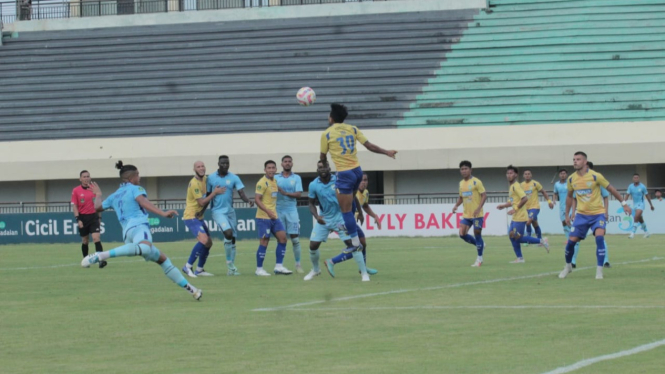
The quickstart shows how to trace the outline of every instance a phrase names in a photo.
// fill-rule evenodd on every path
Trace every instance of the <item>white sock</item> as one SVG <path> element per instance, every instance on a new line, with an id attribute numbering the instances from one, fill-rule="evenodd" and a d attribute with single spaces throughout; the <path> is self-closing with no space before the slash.
<path id="1" fill-rule="evenodd" d="M 204 270 L 203 268 L 197 266 L 196 271 L 200 272 Z"/>
<path id="2" fill-rule="evenodd" d="M 358 236 L 354 236 L 351 240 L 352 241 L 352 245 L 355 247 L 356 247 L 360 245 L 359 237 Z"/>
<path id="3" fill-rule="evenodd" d="M 191 270 L 193 265 L 188 263 L 187 262 L 185 266 L 189 269 Z"/>
<path id="4" fill-rule="evenodd" d="M 98 257 L 100 261 L 100 262 L 110 258 L 110 252 L 106 251 L 107 252 L 100 252 L 98 253 Z"/>
<path id="5" fill-rule="evenodd" d="M 478 258 L 478 261 L 482 262 L 483 261 L 483 257 L 482 256 L 478 256 L 477 260 Z"/>

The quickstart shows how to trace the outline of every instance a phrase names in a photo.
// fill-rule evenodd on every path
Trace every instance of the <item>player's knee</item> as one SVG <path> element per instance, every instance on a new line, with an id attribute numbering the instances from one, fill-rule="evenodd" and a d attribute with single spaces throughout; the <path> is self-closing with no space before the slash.
<path id="1" fill-rule="evenodd" d="M 223 232 L 225 238 L 229 240 L 232 240 L 233 238 L 233 234 L 232 230 L 228 230 Z"/>
<path id="2" fill-rule="evenodd" d="M 225 245 L 229 244 L 233 244 L 233 240 L 230 238 L 226 238 L 225 236 L 224 241 L 223 239 Z"/>
<path id="3" fill-rule="evenodd" d="M 483 230 L 474 230 L 474 236 L 476 236 L 476 237 L 481 235 L 482 231 Z"/>
<path id="4" fill-rule="evenodd" d="M 158 262 L 161 254 L 159 250 L 150 243 L 148 242 L 142 242 L 138 244 L 138 246 L 140 251 L 140 255 L 147 261 Z"/>

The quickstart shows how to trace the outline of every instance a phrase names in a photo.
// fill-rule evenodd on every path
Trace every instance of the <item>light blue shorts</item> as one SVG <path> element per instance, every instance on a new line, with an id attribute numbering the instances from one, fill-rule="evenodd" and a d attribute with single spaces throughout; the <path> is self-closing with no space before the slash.
<path id="1" fill-rule="evenodd" d="M 152 245 L 152 236 L 150 230 L 149 224 L 143 224 L 130 228 L 129 228 L 125 234 L 125 244 L 138 244 L 144 241 L 147 241 L 151 243 L 151 247 L 148 251 L 150 252 L 142 252 L 140 255 L 147 261 L 157 262 L 160 257 L 160 252 L 157 248 Z"/>
<path id="2" fill-rule="evenodd" d="M 640 210 L 644 211 L 645 210 L 645 206 L 644 202 L 641 202 L 637 203 L 633 203 L 633 210 Z"/>
<path id="3" fill-rule="evenodd" d="M 329 234 L 332 231 L 336 232 L 340 237 L 341 240 L 350 240 L 351 238 L 348 233 L 344 225 L 344 221 L 341 215 L 340 215 L 330 220 L 324 217 L 326 224 L 322 225 L 317 222 L 314 223 L 314 226 L 310 237 L 310 241 L 319 242 L 326 242 Z"/>
<path id="4" fill-rule="evenodd" d="M 213 219 L 221 229 L 222 231 L 226 231 L 230 229 L 233 231 L 233 237 L 237 237 L 237 231 L 236 233 L 237 225 L 237 221 L 236 214 L 234 210 L 228 213 L 223 213 L 219 211 L 213 211 L 212 214 Z"/>
<path id="5" fill-rule="evenodd" d="M 279 220 L 281 220 L 287 234 L 290 235 L 300 235 L 300 221 L 298 212 L 295 210 L 283 212 L 284 211 L 277 211 Z"/>

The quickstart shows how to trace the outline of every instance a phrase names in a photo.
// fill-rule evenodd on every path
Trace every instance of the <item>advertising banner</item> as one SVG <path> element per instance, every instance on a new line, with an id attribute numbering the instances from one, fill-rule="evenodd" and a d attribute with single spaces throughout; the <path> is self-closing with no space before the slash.
<path id="1" fill-rule="evenodd" d="M 33 214 L 8 214 L 0 215 L 0 244 L 29 243 L 71 243 L 80 242 L 77 223 L 72 213 L 35 213 Z M 182 220 L 182 209 L 179 216 L 171 219 L 152 216 L 148 219 L 154 242 L 168 242 L 195 239 Z M 257 239 L 256 224 L 255 219 L 256 209 L 236 209 L 238 225 L 237 230 L 239 240 L 248 239 Z M 102 241 L 109 242 L 123 242 L 122 229 L 114 212 L 104 212 L 102 216 L 101 229 Z M 313 226 L 310 212 L 307 207 L 299 207 L 298 212 L 301 218 L 301 235 L 308 238 Z M 223 235 L 220 228 L 212 219 L 211 212 L 207 211 L 204 218 L 209 228 L 213 239 L 221 239 Z"/>

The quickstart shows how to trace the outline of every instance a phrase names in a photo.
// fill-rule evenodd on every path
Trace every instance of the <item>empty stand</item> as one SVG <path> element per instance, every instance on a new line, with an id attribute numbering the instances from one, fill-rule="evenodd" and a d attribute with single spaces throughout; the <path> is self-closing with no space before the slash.
<path id="1" fill-rule="evenodd" d="M 400 126 L 463 125 L 489 125 L 664 120 L 665 113 L 665 1 L 647 0 L 636 1 L 628 0 L 490 0 L 490 10 L 478 14 L 465 32 L 460 43 L 452 46 L 435 77 L 428 79 L 428 84 L 403 120 L 399 121 Z"/>
<path id="2" fill-rule="evenodd" d="M 348 122 L 364 127 L 395 127 L 430 79 L 438 79 L 435 74 L 453 44 L 457 43 L 477 10 L 440 12 L 232 22 L 21 33 L 18 37 L 6 38 L 0 50 L 0 80 L 4 89 L 0 99 L 0 140 L 15 140 L 57 138 L 135 136 L 163 134 L 192 134 L 253 131 L 319 130 L 327 126 L 328 103 L 346 102 L 351 112 Z M 300 107 L 295 100 L 296 91 L 304 85 L 315 89 L 319 100 L 313 107 Z"/>

